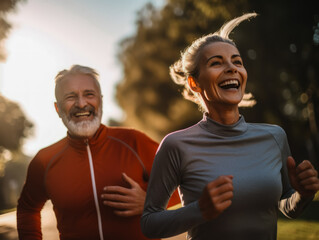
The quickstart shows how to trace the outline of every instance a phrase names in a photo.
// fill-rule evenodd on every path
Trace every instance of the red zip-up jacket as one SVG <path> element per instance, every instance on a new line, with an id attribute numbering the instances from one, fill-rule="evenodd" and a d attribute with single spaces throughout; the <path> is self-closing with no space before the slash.
<path id="1" fill-rule="evenodd" d="M 125 173 L 140 185 L 145 192 L 148 184 L 143 177 L 146 172 L 149 176 L 158 144 L 141 132 L 132 129 L 101 126 L 91 139 L 76 139 L 69 136 L 50 146 L 39 151 L 30 164 L 25 184 L 18 202 L 17 213 L 17 226 L 20 240 L 31 240 L 42 239 L 40 212 L 45 202 L 50 199 L 53 204 L 61 240 L 100 240 L 98 222 L 99 214 L 104 240 L 142 240 L 147 239 L 140 230 L 140 216 L 128 217 L 119 217 L 114 214 L 113 209 L 102 204 L 101 196 L 104 187 L 116 185 L 129 187 L 122 178 L 122 173 Z M 180 201 L 176 192 L 170 201 L 170 205 L 176 204 Z M 93 164 L 94 180 L 91 176 L 89 158 L 92 159 Z M 98 202 L 96 207 L 94 196 L 94 189 L 91 182 L 95 185 Z"/>

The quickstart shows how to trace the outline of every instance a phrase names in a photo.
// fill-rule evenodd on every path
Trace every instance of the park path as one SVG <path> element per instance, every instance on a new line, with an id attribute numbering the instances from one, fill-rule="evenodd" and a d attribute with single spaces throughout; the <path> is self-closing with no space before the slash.
<path id="1" fill-rule="evenodd" d="M 51 202 L 48 201 L 45 205 L 44 208 L 41 212 L 43 235 L 43 240 L 58 240 L 58 232 L 56 228 L 56 219 L 53 211 Z M 0 215 L 0 240 L 18 240 L 18 237 L 16 227 L 16 211 L 11 212 L 6 214 Z"/>
<path id="2" fill-rule="evenodd" d="M 51 202 L 48 201 L 45 205 L 44 208 L 41 213 L 42 220 L 42 224 L 43 240 L 58 240 L 58 232 L 56 228 L 56 219 L 53 211 Z M 18 236 L 16 228 L 16 211 L 0 215 L 0 240 L 18 240 Z M 182 234 L 172 238 L 168 238 L 165 240 L 184 240 L 186 239 L 185 234 Z"/>

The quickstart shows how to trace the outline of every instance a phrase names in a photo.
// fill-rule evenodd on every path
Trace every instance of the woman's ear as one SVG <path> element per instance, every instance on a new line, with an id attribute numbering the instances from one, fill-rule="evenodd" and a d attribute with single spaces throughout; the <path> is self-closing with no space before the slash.
<path id="1" fill-rule="evenodd" d="M 202 92 L 202 90 L 199 86 L 198 82 L 196 81 L 195 80 L 192 76 L 189 76 L 187 80 L 188 80 L 188 84 L 191 89 L 195 92 L 199 92 L 198 93 Z"/>

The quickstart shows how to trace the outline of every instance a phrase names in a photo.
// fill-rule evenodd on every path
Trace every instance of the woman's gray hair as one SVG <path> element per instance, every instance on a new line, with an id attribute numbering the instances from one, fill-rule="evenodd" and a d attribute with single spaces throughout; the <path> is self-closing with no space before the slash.
<path id="1" fill-rule="evenodd" d="M 181 53 L 180 59 L 170 66 L 170 75 L 175 83 L 184 87 L 183 96 L 187 99 L 192 101 L 198 104 L 201 108 L 206 109 L 206 107 L 198 93 L 192 91 L 188 85 L 187 77 L 192 76 L 195 80 L 199 75 L 199 62 L 202 54 L 202 50 L 208 45 L 212 43 L 219 42 L 224 42 L 232 45 L 236 47 L 234 41 L 229 38 L 229 35 L 235 27 L 239 25 L 243 21 L 257 16 L 257 13 L 248 13 L 241 16 L 231 20 L 225 23 L 217 32 L 206 35 L 196 40 L 188 47 Z M 247 94 L 244 99 L 242 106 L 247 105 L 244 102 L 248 96 Z M 251 101 L 248 105 L 252 104 Z"/>
<path id="2" fill-rule="evenodd" d="M 89 67 L 78 65 L 73 65 L 69 68 L 71 69 L 65 69 L 61 71 L 56 75 L 55 80 L 55 94 L 57 97 L 57 87 L 60 82 L 67 77 L 71 75 L 80 74 L 88 75 L 92 77 L 95 80 L 99 90 L 99 91 L 101 95 L 101 89 L 99 81 L 99 76 L 98 72 L 94 69 Z"/>

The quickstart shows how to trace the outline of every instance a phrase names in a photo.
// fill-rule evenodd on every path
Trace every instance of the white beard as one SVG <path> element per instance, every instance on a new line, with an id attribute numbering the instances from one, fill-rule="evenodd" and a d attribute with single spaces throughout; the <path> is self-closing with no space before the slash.
<path id="1" fill-rule="evenodd" d="M 60 110 L 60 115 L 64 124 L 68 130 L 71 135 L 79 137 L 92 137 L 98 129 L 101 123 L 102 113 L 102 106 L 100 106 L 98 110 L 97 115 L 94 116 L 93 120 L 87 120 L 78 122 L 74 122 L 74 121 L 69 119 L 65 113 L 65 112 Z"/>

